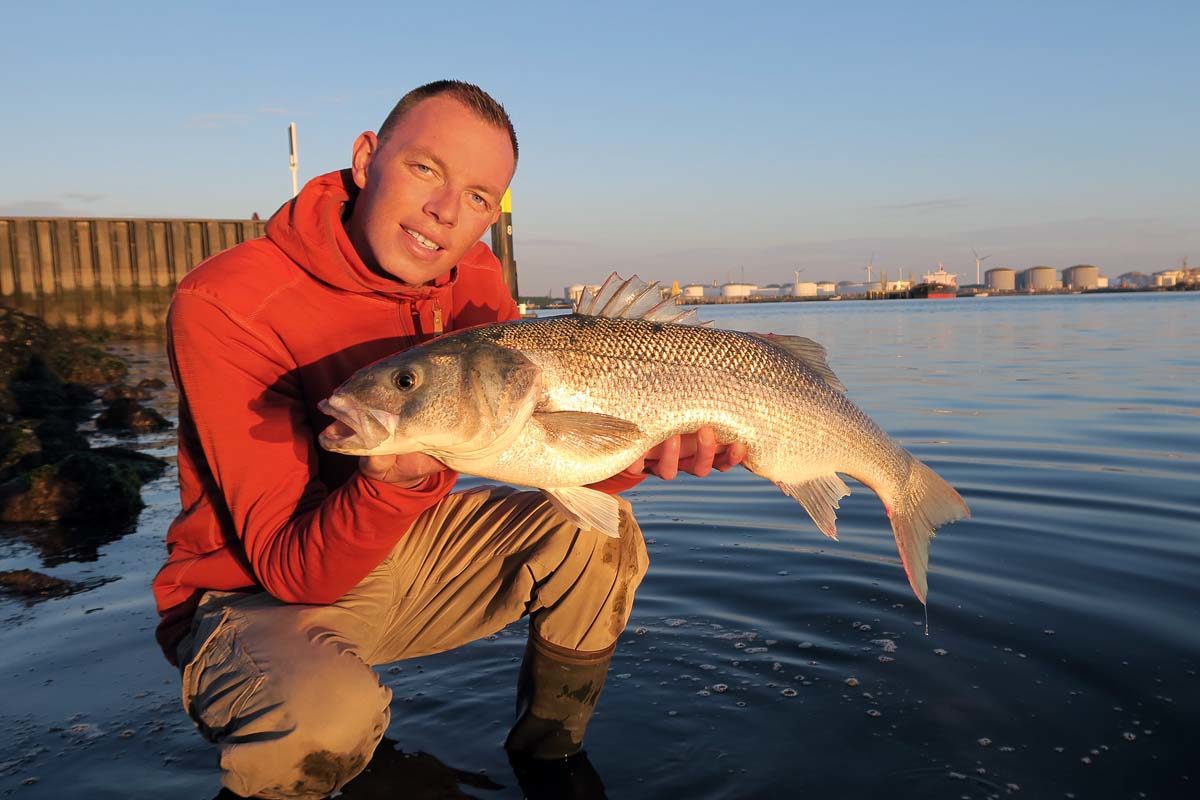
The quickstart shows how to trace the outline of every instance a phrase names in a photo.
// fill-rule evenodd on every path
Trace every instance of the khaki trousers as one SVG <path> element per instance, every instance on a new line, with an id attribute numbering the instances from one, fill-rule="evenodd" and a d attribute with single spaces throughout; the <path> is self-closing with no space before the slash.
<path id="1" fill-rule="evenodd" d="M 391 691 L 382 685 L 372 666 L 449 650 L 497 631 L 528 613 L 540 638 L 571 650 L 594 651 L 612 646 L 627 624 L 635 592 L 648 566 L 644 540 L 627 503 L 622 500 L 620 540 L 570 524 L 538 493 L 489 486 L 451 495 L 419 518 L 386 559 L 344 597 L 330 605 L 285 604 L 264 593 L 208 592 L 203 596 L 189 636 L 179 646 L 183 704 L 205 737 L 217 745 L 223 784 L 239 795 L 272 798 L 320 798 L 339 789 L 365 767 L 389 724 Z"/>

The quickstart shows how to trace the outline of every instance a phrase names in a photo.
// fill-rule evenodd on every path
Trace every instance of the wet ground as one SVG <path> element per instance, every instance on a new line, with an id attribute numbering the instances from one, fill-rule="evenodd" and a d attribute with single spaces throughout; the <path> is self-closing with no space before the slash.
<path id="1" fill-rule="evenodd" d="M 1183 798 L 1198 796 L 1192 743 L 1199 730 L 1200 594 L 1200 297 L 1191 294 L 719 307 L 703 311 L 723 326 L 812 336 L 825 344 L 852 400 L 961 490 L 975 518 L 945 529 L 932 546 L 929 619 L 908 590 L 881 505 L 858 484 L 839 512 L 840 543 L 825 540 L 795 503 L 744 471 L 703 481 L 649 482 L 632 494 L 653 559 L 588 738 L 591 762 L 612 798 L 904 797 Z M 179 707 L 177 675 L 155 649 L 149 581 L 163 556 L 163 533 L 177 508 L 173 470 L 144 489 L 148 506 L 134 527 L 113 531 L 8 526 L 0 537 L 0 570 L 32 569 L 83 587 L 77 594 L 36 598 L 0 595 L 0 796 L 26 798 L 215 798 L 220 788 L 213 755 Z M 520 624 L 465 649 L 380 670 L 395 694 L 389 745 L 345 797 L 520 797 L 501 745 L 512 711 L 512 685 L 525 636 Z M 127 346 L 146 374 L 163 374 L 162 353 L 156 346 Z M 149 453 L 172 455 L 169 435 L 137 440 Z M 169 410 L 169 390 L 154 405 Z"/>

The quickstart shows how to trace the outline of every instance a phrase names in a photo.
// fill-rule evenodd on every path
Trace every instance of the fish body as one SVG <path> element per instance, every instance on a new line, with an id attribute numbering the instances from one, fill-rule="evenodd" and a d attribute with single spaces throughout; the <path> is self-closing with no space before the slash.
<path id="1" fill-rule="evenodd" d="M 847 398 L 818 344 L 800 337 L 776 337 L 640 318 L 576 315 L 515 321 L 467 329 L 387 358 L 356 373 L 321 407 L 340 422 L 321 435 L 327 449 L 353 454 L 426 452 L 462 473 L 542 489 L 559 508 L 585 525 L 616 534 L 616 503 L 607 495 L 583 487 L 618 473 L 668 436 L 710 426 L 722 442 L 742 442 L 746 448 L 745 466 L 801 503 L 824 534 L 837 539 L 835 509 L 849 490 L 837 473 L 849 475 L 875 491 L 887 509 L 910 585 L 924 603 L 929 541 L 936 527 L 970 514 L 959 495 L 935 473 L 897 444 Z"/>

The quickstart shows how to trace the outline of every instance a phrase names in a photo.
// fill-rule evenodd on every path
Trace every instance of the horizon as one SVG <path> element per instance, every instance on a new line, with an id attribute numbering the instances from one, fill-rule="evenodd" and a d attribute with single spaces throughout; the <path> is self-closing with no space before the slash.
<path id="1" fill-rule="evenodd" d="M 1200 8 L 1180 1 L 1142 12 L 1111 3 L 1012 4 L 1000 10 L 931 2 L 918 10 L 871 4 L 836 10 L 750 3 L 732 20 L 722 6 L 690 3 L 686 10 L 618 4 L 583 11 L 538 4 L 510 11 L 468 4 L 475 26 L 431 18 L 415 25 L 388 6 L 348 12 L 293 4 L 181 9 L 127 3 L 109 13 L 103 37 L 76 3 L 15 10 L 3 63 L 13 76 L 0 143 L 8 178 L 0 192 L 0 215 L 266 218 L 292 194 L 285 128 L 297 122 L 301 181 L 346 165 L 355 135 L 376 128 L 402 93 L 429 80 L 450 76 L 477 83 L 508 107 L 521 141 L 521 163 L 513 183 L 514 247 L 522 289 L 597 282 L 612 271 L 680 284 L 730 280 L 771 283 L 862 280 L 873 257 L 873 274 L 920 275 L 939 264 L 973 284 L 976 252 L 990 256 L 982 268 L 1094 265 L 1106 276 L 1173 269 L 1200 252 L 1200 163 L 1191 140 L 1200 118 L 1192 74 Z M 202 46 L 179 48 L 180 31 Z"/>

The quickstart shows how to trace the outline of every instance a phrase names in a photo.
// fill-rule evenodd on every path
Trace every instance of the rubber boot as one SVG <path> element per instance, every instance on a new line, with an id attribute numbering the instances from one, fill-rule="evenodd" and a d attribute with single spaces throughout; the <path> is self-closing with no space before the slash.
<path id="1" fill-rule="evenodd" d="M 505 742 L 506 750 L 533 758 L 545 760 L 565 758 L 581 751 L 584 734 L 605 681 L 615 645 L 600 651 L 585 652 L 566 649 L 542 640 L 531 628 L 518 679 L 517 696 L 517 719 Z"/>

